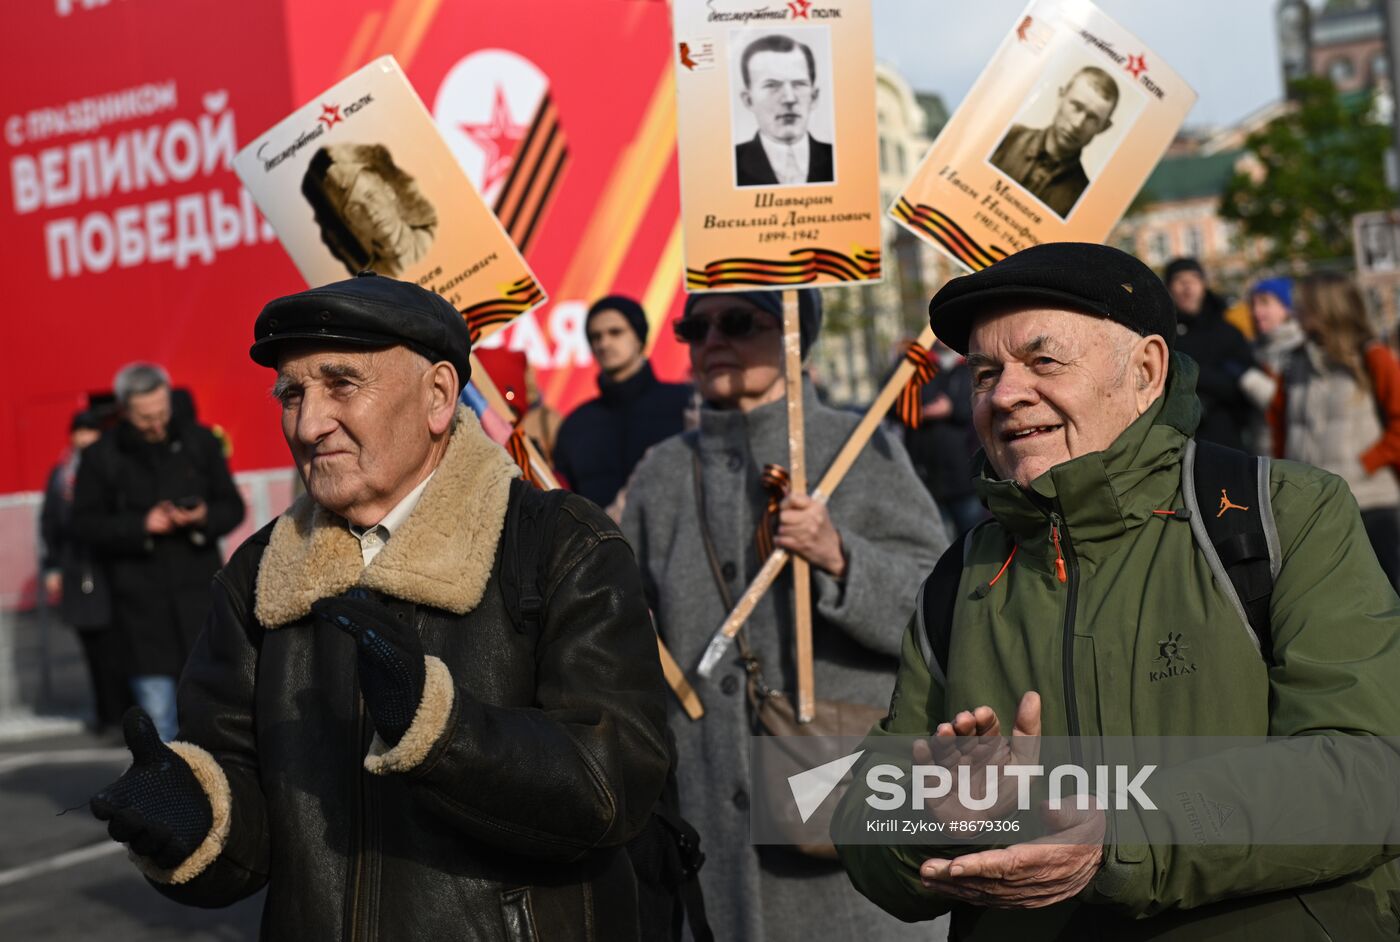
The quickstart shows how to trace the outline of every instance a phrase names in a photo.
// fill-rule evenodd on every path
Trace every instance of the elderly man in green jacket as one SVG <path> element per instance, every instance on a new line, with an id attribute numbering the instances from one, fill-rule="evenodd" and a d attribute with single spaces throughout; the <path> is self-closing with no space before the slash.
<path id="1" fill-rule="evenodd" d="M 1289 783 L 1277 752 L 1227 756 L 1213 785 L 1239 811 L 1233 824 L 1214 820 L 1215 838 L 1159 841 L 1123 830 L 1133 814 L 1063 814 L 1051 838 L 990 846 L 947 846 L 947 841 L 860 843 L 851 838 L 872 822 L 867 755 L 838 811 L 832 831 L 853 884 L 886 910 L 910 922 L 952 913 L 952 940 L 1202 939 L 1341 940 L 1396 938 L 1400 933 L 1400 878 L 1396 858 L 1394 762 L 1339 761 L 1338 742 L 1380 745 L 1400 728 L 1400 606 L 1366 541 L 1355 502 L 1341 478 L 1287 461 L 1263 465 L 1258 502 L 1271 508 L 1270 557 L 1276 559 L 1266 632 L 1254 630 L 1224 572 L 1202 549 L 1201 520 L 1248 510 L 1228 493 L 1202 507 L 1183 466 L 1200 413 L 1193 361 L 1172 353 L 1175 315 L 1158 279 L 1135 258 L 1098 245 L 1058 244 L 1034 247 L 946 286 L 929 305 L 932 325 L 942 340 L 969 358 L 975 426 L 985 450 L 978 491 L 994 518 L 953 547 L 963 566 L 946 608 L 925 598 L 906 635 L 892 708 L 866 743 L 873 753 L 933 733 L 933 742 L 913 740 L 913 761 L 1014 725 L 1014 736 L 1075 737 L 1080 744 L 1122 737 L 1296 737 L 1284 743 L 1340 819 L 1376 816 L 1374 841 L 1316 836 L 1324 845 L 1270 843 L 1253 808 Z M 1196 814 L 1188 797 L 1159 815 L 1169 822 Z"/>

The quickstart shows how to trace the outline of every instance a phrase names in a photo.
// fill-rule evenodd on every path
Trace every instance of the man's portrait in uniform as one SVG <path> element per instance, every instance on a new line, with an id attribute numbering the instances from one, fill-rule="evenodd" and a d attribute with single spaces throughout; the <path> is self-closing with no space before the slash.
<path id="1" fill-rule="evenodd" d="M 426 255 L 439 224 L 435 208 L 423 195 L 413 177 L 398 167 L 388 149 L 380 144 L 367 145 L 346 143 L 321 147 L 313 157 L 302 181 L 302 193 L 311 205 L 325 245 L 352 275 L 366 269 L 397 278 Z"/>
<path id="2" fill-rule="evenodd" d="M 819 108 L 823 105 L 817 60 L 811 46 L 784 34 L 765 34 L 743 46 L 740 58 L 741 89 L 738 98 L 743 109 L 750 113 L 757 129 L 751 138 L 740 139 L 737 129 L 749 123 L 736 121 L 735 175 L 737 187 L 832 183 L 835 177 L 833 144 L 814 138 L 811 126 Z"/>
<path id="3" fill-rule="evenodd" d="M 1086 66 L 1078 69 L 1058 91 L 1053 118 L 1046 127 L 1032 127 L 1018 122 L 1012 125 L 991 156 L 990 162 L 1062 218 L 1067 218 L 1091 181 L 1081 159 L 1082 152 L 1096 138 L 1113 127 L 1120 96 L 1119 84 L 1109 73 L 1095 66 Z"/>

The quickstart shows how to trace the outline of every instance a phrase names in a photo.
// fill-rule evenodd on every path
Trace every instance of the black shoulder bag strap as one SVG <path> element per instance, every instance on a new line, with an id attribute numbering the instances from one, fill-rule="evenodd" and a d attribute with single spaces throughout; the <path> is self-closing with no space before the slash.
<path id="1" fill-rule="evenodd" d="M 1219 585 L 1225 590 L 1268 665 L 1274 664 L 1270 609 L 1273 588 L 1281 560 L 1271 503 L 1269 458 L 1256 457 L 1214 443 L 1193 440 L 1187 444 L 1182 471 L 1183 481 L 1182 492 L 1191 515 L 1190 523 L 1195 537 Z"/>
<path id="2" fill-rule="evenodd" d="M 517 631 L 538 637 L 542 622 L 544 583 L 544 548 L 552 544 L 558 513 L 568 492 L 561 489 L 542 491 L 516 477 L 510 483 L 511 495 L 504 524 L 501 552 L 501 574 L 503 599 L 509 616 Z"/>
<path id="3" fill-rule="evenodd" d="M 692 451 L 692 476 L 694 495 L 702 541 L 713 578 L 726 612 L 733 612 L 735 601 L 722 571 L 713 537 L 708 524 L 703 486 L 703 469 L 697 445 Z M 740 657 L 752 685 L 753 692 L 760 698 L 769 696 L 772 692 L 763 675 L 761 663 L 747 643 L 745 629 L 741 627 L 735 635 L 735 641 L 740 651 Z"/>

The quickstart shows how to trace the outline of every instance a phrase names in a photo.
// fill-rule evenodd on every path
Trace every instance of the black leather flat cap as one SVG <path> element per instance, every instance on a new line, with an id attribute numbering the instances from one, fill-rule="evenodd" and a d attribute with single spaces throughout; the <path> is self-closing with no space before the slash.
<path id="1" fill-rule="evenodd" d="M 930 323 L 936 335 L 953 349 L 966 355 L 972 326 L 978 316 L 1005 309 L 1008 304 L 1022 303 L 1072 310 L 1116 321 L 1143 336 L 1161 335 L 1170 351 L 1176 336 L 1176 309 L 1164 285 L 1151 269 L 1133 256 L 1114 248 L 1094 243 L 1048 243 L 1023 250 L 977 272 L 950 280 L 932 299 L 929 306 Z"/>
<path id="2" fill-rule="evenodd" d="M 470 334 L 463 318 L 444 297 L 414 284 L 363 271 L 356 277 L 274 299 L 265 305 L 255 321 L 250 357 L 260 365 L 275 368 L 283 347 L 290 342 L 382 348 L 397 345 L 405 346 L 435 362 L 447 360 L 455 367 L 462 386 L 470 378 Z"/>

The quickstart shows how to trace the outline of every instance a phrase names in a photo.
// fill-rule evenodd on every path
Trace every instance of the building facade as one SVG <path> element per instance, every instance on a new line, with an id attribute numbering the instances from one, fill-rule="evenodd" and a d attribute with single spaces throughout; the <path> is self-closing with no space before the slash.
<path id="1" fill-rule="evenodd" d="M 1388 83 L 1388 59 L 1385 48 L 1385 26 L 1383 10 L 1377 2 L 1338 2 L 1334 0 L 1312 15 L 1308 56 L 1310 74 L 1329 78 L 1341 93 L 1378 89 Z"/>

